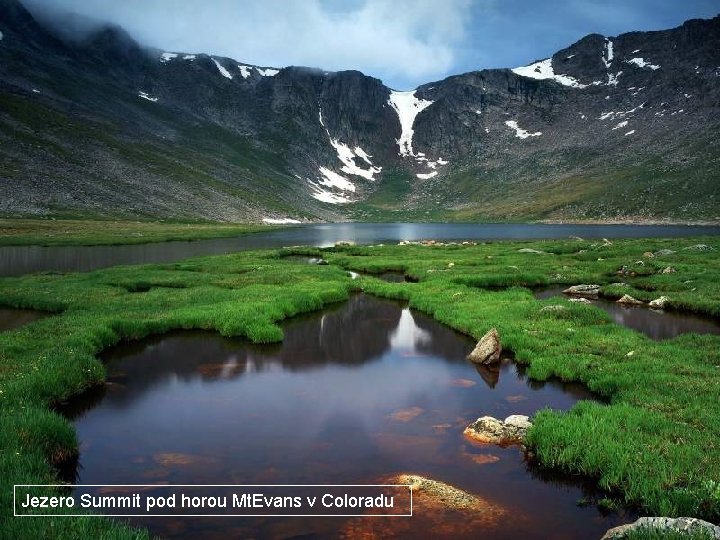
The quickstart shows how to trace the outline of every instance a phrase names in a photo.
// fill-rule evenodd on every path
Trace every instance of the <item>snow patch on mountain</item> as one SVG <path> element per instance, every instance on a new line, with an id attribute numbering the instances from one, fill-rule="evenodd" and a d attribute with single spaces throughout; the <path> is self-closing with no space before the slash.
<path id="1" fill-rule="evenodd" d="M 339 174 L 331 170 L 320 166 L 319 171 L 323 176 L 324 178 L 320 180 L 320 184 L 332 188 L 341 189 L 339 190 L 354 192 L 356 191 L 356 186 L 346 178 Z"/>
<path id="2" fill-rule="evenodd" d="M 610 86 L 617 86 L 618 82 L 618 78 L 623 72 L 624 71 L 620 71 L 615 74 L 609 73 L 609 71 L 607 75 L 608 77 L 607 85 Z"/>
<path id="3" fill-rule="evenodd" d="M 616 130 L 624 127 L 628 125 L 628 121 L 626 119 L 625 121 L 619 122 L 616 126 L 612 128 L 612 130 Z"/>
<path id="4" fill-rule="evenodd" d="M 646 67 L 654 71 L 660 68 L 660 66 L 652 64 L 646 61 L 641 57 L 635 57 L 626 61 L 626 63 L 635 65 L 641 68 L 645 68 Z"/>
<path id="5" fill-rule="evenodd" d="M 602 56 L 602 60 L 606 68 L 609 69 L 611 65 L 614 58 L 614 45 L 611 39 L 605 38 L 605 48 L 604 52 Z"/>
<path id="6" fill-rule="evenodd" d="M 542 132 L 531 133 L 519 127 L 517 121 L 511 120 L 505 122 L 506 125 L 515 131 L 515 136 L 518 138 L 525 139 L 529 137 L 534 137 L 541 136 Z"/>
<path id="7" fill-rule="evenodd" d="M 196 55 L 192 54 L 188 54 L 183 56 L 183 59 L 186 60 L 192 61 L 196 59 Z"/>
<path id="8" fill-rule="evenodd" d="M 637 110 L 645 108 L 645 101 L 639 105 L 627 111 L 617 111 L 603 112 L 599 118 L 599 120 L 606 120 L 608 119 L 613 120 L 617 118 L 622 118 L 630 114 L 634 114 Z"/>
<path id="9" fill-rule="evenodd" d="M 279 69 L 271 68 L 267 68 L 263 69 L 259 68 L 256 67 L 257 72 L 262 76 L 266 77 L 270 77 L 274 76 L 278 74 L 280 70 Z"/>
<path id="10" fill-rule="evenodd" d="M 424 179 L 429 179 L 434 177 L 437 176 L 438 172 L 437 171 L 433 171 L 429 173 L 420 173 L 416 174 L 417 178 Z"/>
<path id="11" fill-rule="evenodd" d="M 370 159 L 372 157 L 359 146 L 352 148 L 338 139 L 334 139 L 325 125 L 322 116 L 322 110 L 319 108 L 318 117 L 320 124 L 324 127 L 330 143 L 336 151 L 338 158 L 343 164 L 341 171 L 347 174 L 358 176 L 371 181 L 375 180 L 374 175 L 382 172 L 382 167 L 374 166 Z M 369 166 L 365 169 L 355 160 L 361 160 Z"/>
<path id="12" fill-rule="evenodd" d="M 311 190 L 311 196 L 321 202 L 332 204 L 346 204 L 353 201 L 346 195 L 333 190 L 334 186 L 328 186 L 328 179 L 326 178 L 318 182 L 308 179 L 306 179 Z M 331 183 L 335 180 L 332 176 L 336 173 L 328 172 L 332 173 L 330 176 L 332 178 Z M 331 189 L 327 189 L 325 186 L 329 187 Z M 323 172 L 321 168 L 321 173 Z"/>
<path id="13" fill-rule="evenodd" d="M 165 52 L 161 54 L 160 58 L 160 62 L 162 63 L 166 63 L 178 57 L 178 53 Z"/>
<path id="14" fill-rule="evenodd" d="M 238 68 L 243 78 L 246 79 L 250 76 L 250 72 L 251 66 L 249 66 L 238 64 Z"/>
<path id="15" fill-rule="evenodd" d="M 267 224 L 299 224 L 303 222 L 295 219 L 287 218 L 263 218 L 263 222 Z"/>
<path id="16" fill-rule="evenodd" d="M 211 57 L 211 59 L 215 64 L 218 70 L 222 75 L 223 76 L 229 79 L 233 79 L 233 78 L 232 74 L 215 59 Z"/>
<path id="17" fill-rule="evenodd" d="M 571 76 L 560 74 L 555 74 L 552 65 L 552 59 L 550 58 L 529 65 L 511 69 L 512 72 L 518 75 L 530 78 L 541 80 L 552 79 L 562 85 L 577 88 L 585 88 L 586 86 Z"/>
<path id="18" fill-rule="evenodd" d="M 154 97 L 143 91 L 139 91 L 138 96 L 139 97 L 147 100 L 152 102 L 156 102 L 158 101 L 158 97 Z"/>
<path id="19" fill-rule="evenodd" d="M 402 92 L 400 91 L 391 91 L 388 103 L 396 112 L 398 115 L 401 127 L 401 133 L 400 138 L 396 140 L 399 146 L 399 156 L 414 156 L 412 145 L 412 138 L 414 133 L 413 126 L 414 121 L 419 113 L 431 105 L 434 101 L 420 99 L 415 96 L 415 90 Z"/>
<path id="20" fill-rule="evenodd" d="M 371 181 L 375 180 L 374 175 L 381 172 L 382 168 L 374 166 L 369 160 L 369 156 L 360 147 L 356 146 L 354 150 L 338 140 L 330 138 L 331 144 L 337 152 L 338 158 L 343 164 L 341 171 L 347 174 L 359 176 Z M 369 165 L 369 168 L 365 169 L 359 166 L 355 161 L 356 157 L 361 159 Z"/>

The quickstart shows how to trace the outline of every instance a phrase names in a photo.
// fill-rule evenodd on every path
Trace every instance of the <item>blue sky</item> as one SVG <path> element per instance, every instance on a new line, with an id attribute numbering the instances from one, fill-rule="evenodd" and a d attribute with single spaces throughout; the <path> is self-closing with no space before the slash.
<path id="1" fill-rule="evenodd" d="M 718 0 L 540 0 L 128 0 L 21 0 L 32 9 L 68 11 L 121 25 L 142 43 L 169 51 L 200 52 L 232 57 L 243 62 L 266 66 L 304 65 L 332 70 L 355 69 L 379 78 L 392 88 L 407 89 L 457 73 L 492 67 L 515 67 L 543 58 L 593 32 L 611 36 L 634 30 L 655 30 L 675 27 L 690 18 L 710 18 L 720 13 Z"/>

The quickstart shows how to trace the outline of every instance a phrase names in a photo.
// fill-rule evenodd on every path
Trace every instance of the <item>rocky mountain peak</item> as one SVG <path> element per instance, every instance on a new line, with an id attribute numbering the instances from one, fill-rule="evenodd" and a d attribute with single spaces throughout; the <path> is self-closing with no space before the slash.
<path id="1" fill-rule="evenodd" d="M 646 218 L 671 215 L 677 218 L 715 218 L 718 194 L 717 168 L 720 92 L 720 18 L 689 21 L 674 30 L 634 32 L 612 37 L 590 34 L 548 58 L 508 69 L 478 70 L 422 85 L 413 91 L 399 92 L 356 70 L 330 72 L 314 68 L 257 66 L 244 60 L 190 52 L 146 50 L 119 27 L 100 27 L 81 40 L 61 41 L 13 0 L 0 9 L 0 28 L 8 36 L 0 42 L 0 97 L 5 105 L 0 121 L 9 137 L 1 149 L 5 170 L 0 212 L 48 215 L 57 210 L 187 218 L 245 220 L 271 216 L 298 219 L 384 218 L 389 215 L 432 215 L 490 219 L 541 217 Z"/>

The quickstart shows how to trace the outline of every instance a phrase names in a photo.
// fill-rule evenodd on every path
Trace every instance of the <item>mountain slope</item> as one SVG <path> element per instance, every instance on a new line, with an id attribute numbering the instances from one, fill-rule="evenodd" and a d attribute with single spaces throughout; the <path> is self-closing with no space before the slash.
<path id="1" fill-rule="evenodd" d="M 421 86 L 413 92 L 396 92 L 357 71 L 333 72 L 294 67 L 279 69 L 245 64 L 229 58 L 143 49 L 121 29 L 107 26 L 76 40 L 59 37 L 34 19 L 16 0 L 3 0 L 0 15 L 0 215 L 106 216 L 196 220 L 257 221 L 264 219 L 494 219 L 719 219 L 720 18 L 689 21 L 677 29 L 658 32 L 635 32 L 611 38 L 592 34 L 547 59 L 523 68 L 475 71 Z"/>

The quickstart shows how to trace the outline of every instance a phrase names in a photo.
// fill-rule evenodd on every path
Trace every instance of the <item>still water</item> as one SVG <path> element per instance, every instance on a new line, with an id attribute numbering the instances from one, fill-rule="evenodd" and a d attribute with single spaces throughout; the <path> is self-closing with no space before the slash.
<path id="1" fill-rule="evenodd" d="M 720 334 L 720 320 L 692 313 L 650 309 L 646 306 L 639 306 L 620 304 L 615 301 L 604 298 L 590 299 L 592 304 L 607 312 L 616 323 L 640 332 L 654 340 L 671 339 L 681 334 L 689 333 L 708 334 Z M 556 286 L 541 289 L 535 292 L 535 297 L 539 299 L 545 299 L 564 296 L 562 292 L 567 286 Z"/>
<path id="2" fill-rule="evenodd" d="M 6 308 L 0 307 L 0 332 L 9 330 L 13 330 L 21 327 L 43 318 L 51 315 L 51 313 L 33 310 Z"/>
<path id="3" fill-rule="evenodd" d="M 598 225 L 500 224 L 374 223 L 335 223 L 300 226 L 237 237 L 195 241 L 113 246 L 10 246 L 0 247 L 0 276 L 13 276 L 42 271 L 85 271 L 114 265 L 170 262 L 196 256 L 219 254 L 251 249 L 272 248 L 295 245 L 332 246 L 336 241 L 347 240 L 362 243 L 396 242 L 402 240 L 419 240 L 423 239 L 450 240 L 540 239 L 563 238 L 573 235 L 586 238 L 661 237 L 681 237 L 695 235 L 719 235 L 719 226 Z"/>
<path id="4" fill-rule="evenodd" d="M 554 381 L 542 383 L 528 381 L 521 369 L 507 359 L 497 370 L 477 369 L 464 359 L 474 341 L 397 302 L 356 295 L 340 306 L 284 322 L 284 342 L 270 346 L 257 346 L 205 332 L 180 332 L 122 344 L 104 353 L 108 374 L 107 386 L 70 402 L 62 411 L 74 421 L 81 444 L 79 462 L 72 474 L 82 484 L 372 484 L 389 474 L 414 473 L 442 481 L 482 497 L 505 510 L 502 517 L 484 524 L 483 530 L 468 529 L 469 516 L 442 510 L 406 518 L 366 518 L 353 524 L 346 518 L 134 518 L 132 523 L 148 527 L 152 533 L 172 538 L 336 538 L 352 528 L 353 536 L 367 527 L 381 527 L 383 537 L 415 538 L 438 537 L 553 539 L 599 538 L 607 528 L 635 518 L 629 514 L 602 514 L 595 506 L 578 506 L 578 500 L 591 494 L 590 488 L 570 479 L 543 475 L 525 461 L 519 449 L 472 443 L 461 434 L 468 423 L 482 415 L 532 414 L 543 406 L 566 410 L 578 400 L 592 398 L 582 386 Z"/>

